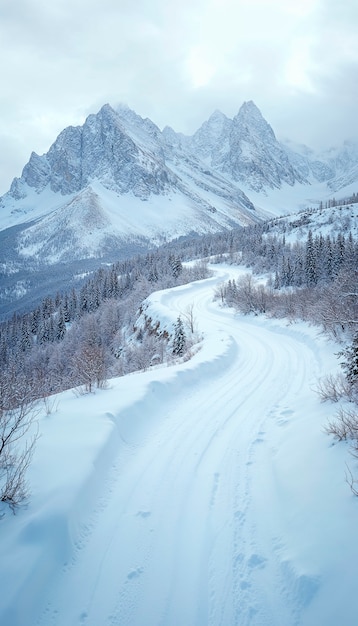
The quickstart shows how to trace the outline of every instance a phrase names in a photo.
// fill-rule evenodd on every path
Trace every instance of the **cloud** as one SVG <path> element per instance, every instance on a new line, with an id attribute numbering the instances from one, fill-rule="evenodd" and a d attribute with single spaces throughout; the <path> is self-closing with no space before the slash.
<path id="1" fill-rule="evenodd" d="M 357 0 L 299 0 L 182 0 L 180 4 L 171 0 L 57 0 L 53 3 L 46 0 L 2 0 L 0 7 L 0 53 L 3 61 L 0 68 L 0 141 L 3 148 L 0 158 L 0 194 L 7 190 L 13 176 L 19 175 L 32 150 L 43 154 L 65 126 L 81 124 L 89 113 L 95 112 L 106 102 L 113 104 L 124 102 L 162 127 L 167 124 L 182 132 L 192 133 L 217 107 L 230 116 L 235 115 L 244 100 L 253 99 L 278 135 L 321 146 L 355 135 L 357 92 L 358 49 L 355 30 L 358 22 Z"/>

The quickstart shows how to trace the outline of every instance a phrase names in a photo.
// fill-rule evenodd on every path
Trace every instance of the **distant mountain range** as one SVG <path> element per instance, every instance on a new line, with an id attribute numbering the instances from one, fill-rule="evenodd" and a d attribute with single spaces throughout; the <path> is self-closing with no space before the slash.
<path id="1" fill-rule="evenodd" d="M 266 194 L 289 187 L 294 192 L 299 187 L 322 183 L 332 193 L 358 180 L 358 145 L 346 142 L 342 147 L 317 156 L 308 147 L 278 142 L 273 130 L 254 103 L 244 102 L 236 116 L 231 120 L 218 110 L 191 136 L 186 136 L 166 126 L 162 131 L 149 119 L 144 119 L 127 107 L 113 108 L 106 103 L 97 114 L 90 115 L 82 126 L 69 127 L 62 131 L 47 153 L 41 156 L 33 152 L 20 177 L 13 180 L 10 190 L 0 198 L 0 269 L 4 276 L 15 276 L 20 272 L 62 264 L 67 267 L 71 264 L 90 259 L 107 261 L 189 234 L 209 233 L 239 225 L 253 224 L 262 220 L 263 214 L 253 202 L 263 207 Z"/>
<path id="2" fill-rule="evenodd" d="M 231 120 L 218 110 L 191 136 L 185 136 L 166 126 L 162 132 L 151 120 L 142 118 L 127 107 L 112 108 L 107 104 L 95 115 L 90 115 L 82 126 L 65 128 L 45 155 L 40 156 L 33 152 L 20 177 L 15 178 L 8 193 L 0 198 L 0 227 L 25 224 L 17 240 L 17 250 L 22 257 L 37 255 L 44 262 L 51 263 L 75 258 L 98 257 L 126 242 L 147 241 L 154 243 L 195 232 L 208 232 L 236 225 L 253 223 L 261 219 L 248 196 L 253 192 L 264 194 L 269 190 L 279 189 L 284 185 L 306 185 L 325 181 L 331 190 L 335 191 L 358 179 L 358 146 L 348 142 L 339 150 L 331 150 L 318 158 L 308 147 L 298 147 L 278 142 L 272 129 L 253 102 L 244 102 L 236 116 Z M 28 220 L 36 220 L 29 226 Z"/>

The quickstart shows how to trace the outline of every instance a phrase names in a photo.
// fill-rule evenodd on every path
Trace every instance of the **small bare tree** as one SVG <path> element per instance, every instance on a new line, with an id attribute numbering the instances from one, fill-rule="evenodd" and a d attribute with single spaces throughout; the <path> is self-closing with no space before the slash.
<path id="1" fill-rule="evenodd" d="M 348 465 L 347 463 L 346 466 L 346 471 L 345 478 L 346 476 L 346 481 L 350 488 L 353 495 L 358 496 L 358 480 L 354 478 L 353 474 Z"/>
<path id="2" fill-rule="evenodd" d="M 93 344 L 85 343 L 80 346 L 73 356 L 72 361 L 72 368 L 74 377 L 80 385 L 84 385 L 85 390 L 91 394 L 94 385 L 96 384 L 98 388 L 102 388 L 105 386 L 107 378 L 106 374 L 105 353 L 104 347 Z"/>
<path id="3" fill-rule="evenodd" d="M 195 331 L 196 322 L 194 314 L 194 303 L 190 303 L 186 308 L 184 312 L 181 313 L 181 317 L 182 317 L 187 328 L 190 330 L 190 331 L 192 335 Z"/>
<path id="4" fill-rule="evenodd" d="M 28 495 L 28 488 L 26 478 L 26 474 L 33 455 L 38 434 L 34 424 L 37 413 L 34 389 L 22 373 L 12 364 L 2 374 L 0 381 L 0 501 L 8 504 L 13 512 Z"/>

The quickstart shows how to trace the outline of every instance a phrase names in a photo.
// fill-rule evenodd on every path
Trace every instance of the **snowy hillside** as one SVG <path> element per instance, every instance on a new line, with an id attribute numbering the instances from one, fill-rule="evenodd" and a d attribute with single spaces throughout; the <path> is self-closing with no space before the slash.
<path id="1" fill-rule="evenodd" d="M 219 174 L 215 175 L 205 167 L 193 167 L 190 179 L 171 167 L 172 158 L 165 155 L 164 142 L 160 130 L 149 120 L 144 120 L 129 109 L 121 108 L 116 111 L 106 104 L 97 115 L 90 115 L 82 127 L 69 127 L 62 132 L 45 155 L 39 156 L 33 153 L 20 178 L 14 180 L 8 193 L 0 199 L 0 228 L 25 223 L 36 218 L 37 239 L 41 238 L 45 247 L 50 239 L 55 240 L 58 235 L 56 220 L 59 213 L 67 213 L 66 222 L 68 247 L 67 256 L 76 252 L 71 245 L 71 234 L 88 240 L 82 252 L 77 248 L 76 253 L 89 254 L 100 257 L 102 250 L 101 244 L 85 221 L 79 225 L 68 209 L 75 202 L 79 212 L 86 211 L 89 196 L 95 192 L 98 218 L 101 222 L 101 212 L 105 212 L 118 246 L 129 237 L 162 238 L 169 239 L 192 232 L 209 232 L 233 225 L 252 223 L 260 219 L 250 201 L 240 190 Z M 52 231 L 47 218 L 50 214 L 55 217 Z M 45 256 L 46 263 L 52 261 Z M 173 157 L 173 166 L 177 159 Z"/>
<path id="2" fill-rule="evenodd" d="M 190 361 L 112 380 L 108 389 L 77 398 L 70 390 L 56 397 L 52 414 L 39 418 L 40 437 L 29 473 L 32 501 L 14 517 L 7 511 L 0 523 L 0 623 L 9 626 L 293 626 L 356 626 L 355 592 L 357 503 L 343 479 L 347 448 L 335 446 L 321 430 L 332 408 L 321 404 L 313 389 L 318 376 L 336 369 L 335 345 L 327 343 L 315 329 L 301 324 L 291 325 L 258 317 L 242 317 L 212 301 L 214 285 L 237 275 L 241 268 L 214 266 L 215 277 L 151 295 L 148 305 L 152 316 L 168 324 L 192 304 L 197 327 L 204 338 L 200 349 Z"/>
<path id="3" fill-rule="evenodd" d="M 18 238 L 6 237 L 10 250 L 4 252 L 4 260 L 14 256 L 21 267 L 22 257 L 36 256 L 40 263 L 52 264 L 65 260 L 69 262 L 83 258 L 102 258 L 129 242 L 149 245 L 193 233 L 214 232 L 235 226 L 256 223 L 269 213 L 282 214 L 321 200 L 357 180 L 358 147 L 349 142 L 322 155 L 315 155 L 308 147 L 278 142 L 273 130 L 254 103 L 246 101 L 232 120 L 217 110 L 190 138 L 167 127 L 162 131 L 149 119 L 144 119 L 127 107 L 112 108 L 107 104 L 96 114 L 90 115 L 82 127 L 68 127 L 62 131 L 46 154 L 39 156 L 33 152 L 19 179 L 15 178 L 8 193 L 0 198 L 0 231 L 16 225 L 22 231 Z"/>
<path id="4" fill-rule="evenodd" d="M 145 252 L 163 243 L 181 238 L 227 231 L 235 227 L 257 224 L 274 216 L 286 215 L 325 203 L 335 194 L 340 197 L 356 191 L 358 148 L 352 141 L 318 156 L 308 148 L 278 141 L 273 130 L 254 103 L 250 101 L 244 103 L 232 120 L 217 110 L 190 138 L 166 126 L 162 131 L 148 118 L 144 119 L 124 105 L 114 109 L 107 105 L 88 117 L 83 126 L 64 128 L 45 155 L 32 154 L 20 177 L 14 179 L 9 192 L 0 198 L 0 314 L 11 314 L 18 305 L 24 311 L 29 308 L 29 297 L 33 306 L 48 294 L 52 295 L 76 283 L 76 277 L 85 275 L 100 264 L 108 264 Z"/>
<path id="5" fill-rule="evenodd" d="M 238 113 L 231 121 L 219 119 L 217 115 L 211 117 L 207 125 L 201 128 L 193 139 L 197 142 L 200 136 L 202 144 L 205 133 L 209 135 L 214 123 L 217 130 L 217 140 L 212 146 L 210 152 L 210 159 L 215 168 L 227 174 L 232 179 L 247 187 L 252 191 L 263 192 L 267 189 L 281 188 L 282 184 L 288 184 L 292 186 L 296 183 L 308 183 L 307 179 L 303 178 L 293 167 L 289 160 L 285 151 L 277 140 L 273 130 L 263 117 L 254 103 L 250 101 L 243 104 Z"/>

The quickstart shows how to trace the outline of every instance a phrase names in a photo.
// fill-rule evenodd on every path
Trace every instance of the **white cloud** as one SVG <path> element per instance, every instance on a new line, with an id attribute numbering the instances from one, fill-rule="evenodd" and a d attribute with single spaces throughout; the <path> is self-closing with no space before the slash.
<path id="1" fill-rule="evenodd" d="M 180 4 L 171 0 L 119 0 L 16 0 L 2 0 L 0 7 L 0 79 L 2 87 L 0 91 L 0 193 L 7 190 L 13 176 L 19 175 L 32 150 L 43 153 L 66 125 L 83 123 L 86 115 L 97 110 L 106 102 L 125 102 L 140 114 L 149 117 L 160 126 L 167 124 L 182 132 L 192 133 L 216 107 L 231 116 L 235 115 L 244 100 L 253 99 L 279 136 L 325 145 L 357 134 L 356 127 L 358 49 L 356 31 L 358 20 L 358 2 L 350 0 L 257 0 L 182 0 Z"/>

